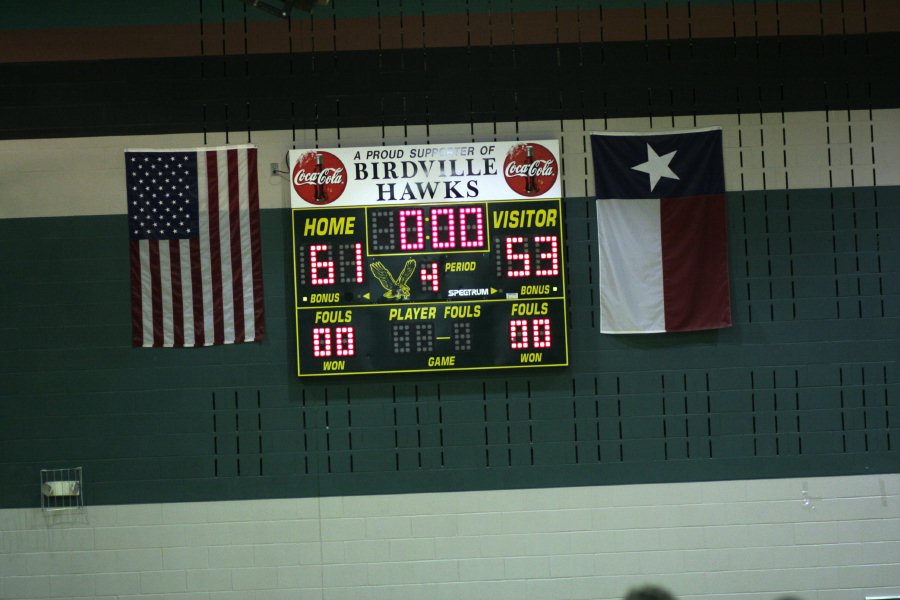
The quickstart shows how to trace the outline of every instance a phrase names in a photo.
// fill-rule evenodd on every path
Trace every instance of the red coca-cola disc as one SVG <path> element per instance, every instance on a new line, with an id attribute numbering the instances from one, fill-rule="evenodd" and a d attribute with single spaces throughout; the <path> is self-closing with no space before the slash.
<path id="1" fill-rule="evenodd" d="M 296 162 L 292 172 L 292 184 L 295 191 L 305 202 L 315 205 L 327 205 L 338 199 L 345 190 L 348 180 L 348 176 L 345 166 L 339 158 L 331 153 L 323 151 L 310 151 L 301 155 Z"/>
<path id="2" fill-rule="evenodd" d="M 522 196 L 533 197 L 543 195 L 555 184 L 559 173 L 559 166 L 553 154 L 545 147 L 539 144 L 529 143 L 521 143 L 512 147 L 507 154 L 504 164 L 504 176 L 507 183 L 512 190 Z"/>

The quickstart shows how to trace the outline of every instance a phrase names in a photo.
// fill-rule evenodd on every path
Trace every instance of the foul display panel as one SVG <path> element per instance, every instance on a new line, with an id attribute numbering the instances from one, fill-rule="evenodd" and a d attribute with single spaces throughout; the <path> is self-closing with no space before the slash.
<path id="1" fill-rule="evenodd" d="M 327 173 L 327 159 L 297 156 L 293 179 L 295 191 L 307 192 L 314 202 L 294 204 L 292 214 L 298 375 L 313 376 L 552 366 L 568 365 L 561 199 L 542 196 L 539 181 L 531 181 L 529 195 L 517 194 L 509 184 L 495 193 L 479 179 L 472 197 L 383 199 L 355 204 L 352 196 L 341 202 L 329 198 L 327 177 L 334 185 L 336 168 Z M 356 176 L 390 168 L 371 160 L 355 168 Z M 304 160 L 324 176 L 295 175 Z M 481 165 L 486 173 L 500 175 L 499 158 Z M 297 187 L 307 180 L 319 181 L 320 190 Z M 446 164 L 445 172 L 461 171 L 460 163 Z M 356 156 L 363 160 L 367 149 L 359 149 L 339 167 Z M 355 190 L 345 180 L 340 198 Z M 374 192 L 396 193 L 382 186 Z M 399 174 L 403 168 L 402 162 L 394 167 Z M 504 167 L 503 174 L 516 169 Z"/>

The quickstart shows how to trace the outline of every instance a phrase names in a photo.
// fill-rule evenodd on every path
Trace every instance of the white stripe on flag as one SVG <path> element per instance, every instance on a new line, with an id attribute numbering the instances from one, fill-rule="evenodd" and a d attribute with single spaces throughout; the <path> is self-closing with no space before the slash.
<path id="1" fill-rule="evenodd" d="M 181 281 L 183 305 L 183 318 L 184 324 L 183 328 L 184 344 L 185 347 L 192 347 L 196 345 L 194 330 L 193 311 L 193 298 L 191 266 L 190 245 L 190 240 L 179 240 Z"/>
<path id="2" fill-rule="evenodd" d="M 597 207 L 600 285 L 600 328 L 602 333 L 644 333 L 665 331 L 665 312 L 661 248 L 660 203 L 659 199 L 597 199 Z"/>
<path id="3" fill-rule="evenodd" d="M 203 319 L 204 345 L 212 345 L 214 341 L 212 286 L 212 276 L 210 260 L 209 200 L 208 191 L 209 187 L 207 157 L 207 152 L 197 152 L 199 236 L 201 283 L 203 306 Z"/>
<path id="4" fill-rule="evenodd" d="M 234 300 L 232 280 L 232 260 L 229 210 L 230 206 L 228 161 L 227 150 L 218 150 L 217 157 L 219 208 L 218 213 L 222 282 L 221 280 L 224 329 L 224 343 L 231 343 L 235 342 L 234 315 Z"/>
<path id="5" fill-rule="evenodd" d="M 256 336 L 255 327 L 255 311 L 250 223 L 249 178 L 247 149 L 241 149 L 237 151 L 239 163 L 238 173 L 239 177 L 240 211 L 239 216 L 242 268 L 244 325 L 245 331 L 244 341 L 254 340 Z"/>
<path id="6" fill-rule="evenodd" d="M 163 347 L 173 347 L 174 343 L 174 336 L 173 313 L 171 270 L 170 259 L 170 242 L 167 240 L 159 240 L 159 247 L 160 271 L 160 285 L 163 292 L 161 295 L 162 304 L 163 342 Z"/>
<path id="7" fill-rule="evenodd" d="M 150 241 L 145 239 L 139 241 L 140 270 L 141 286 L 141 310 L 142 332 L 142 345 L 145 347 L 152 347 L 153 343 L 153 325 L 152 302 L 152 277 L 150 265 Z"/>

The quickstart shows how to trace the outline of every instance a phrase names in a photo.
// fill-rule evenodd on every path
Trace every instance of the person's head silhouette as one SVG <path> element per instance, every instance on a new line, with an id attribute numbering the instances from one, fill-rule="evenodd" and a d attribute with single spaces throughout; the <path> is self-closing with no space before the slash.
<path id="1" fill-rule="evenodd" d="M 674 595 L 665 589 L 661 587 L 653 585 L 646 585 L 629 590 L 623 600 L 676 600 Z"/>

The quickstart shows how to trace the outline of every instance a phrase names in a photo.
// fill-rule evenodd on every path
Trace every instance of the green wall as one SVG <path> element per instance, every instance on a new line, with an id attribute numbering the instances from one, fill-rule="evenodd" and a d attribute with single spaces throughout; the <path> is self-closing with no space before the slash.
<path id="1" fill-rule="evenodd" d="M 0 507 L 37 506 L 39 469 L 84 466 L 86 504 L 100 504 L 658 482 L 895 472 L 900 460 L 900 334 L 900 187 L 867 188 L 729 193 L 729 235 L 734 327 L 721 331 L 639 336 L 600 336 L 596 300 L 595 212 L 591 198 L 565 198 L 567 247 L 571 367 L 565 369 L 301 380 L 293 375 L 294 357 L 289 213 L 280 209 L 262 211 L 267 338 L 263 343 L 199 349 L 131 349 L 126 216 L 0 220 L 0 407 Z"/>

